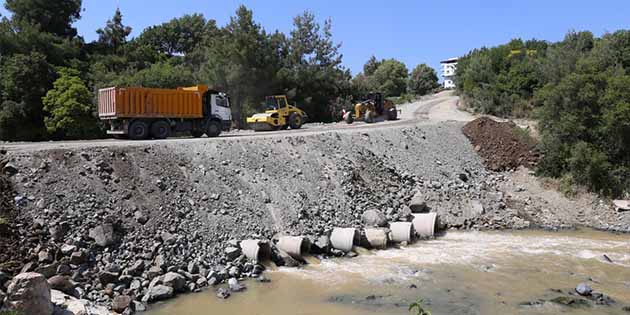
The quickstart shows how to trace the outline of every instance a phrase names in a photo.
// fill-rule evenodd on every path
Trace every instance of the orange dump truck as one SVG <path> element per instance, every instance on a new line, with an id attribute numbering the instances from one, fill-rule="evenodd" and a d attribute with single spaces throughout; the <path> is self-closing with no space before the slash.
<path id="1" fill-rule="evenodd" d="M 231 125 L 231 113 L 229 99 L 224 93 L 209 89 L 202 84 L 197 86 L 173 89 L 158 89 L 134 87 L 112 87 L 99 90 L 98 110 L 100 119 L 109 123 L 110 127 L 107 132 L 117 138 L 126 138 L 137 140 L 152 138 L 163 139 L 176 132 L 187 132 L 196 138 L 205 134 L 209 137 L 215 137 L 225 130 L 229 130 Z"/>

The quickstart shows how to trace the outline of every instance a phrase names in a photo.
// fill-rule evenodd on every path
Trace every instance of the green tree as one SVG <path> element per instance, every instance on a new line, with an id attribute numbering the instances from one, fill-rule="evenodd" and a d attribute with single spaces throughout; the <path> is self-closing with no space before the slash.
<path id="1" fill-rule="evenodd" d="M 77 70 L 66 68 L 61 68 L 58 72 L 60 76 L 54 83 L 54 87 L 49 91 L 43 99 L 44 109 L 49 113 L 45 120 L 45 124 L 48 131 L 56 138 L 85 139 L 99 136 L 99 130 L 98 123 L 94 114 L 94 107 L 92 104 L 92 95 L 82 80 L 80 78 Z"/>
<path id="2" fill-rule="evenodd" d="M 408 69 L 403 63 L 394 59 L 389 59 L 383 61 L 376 70 L 373 75 L 373 79 L 378 89 L 387 96 L 399 96 L 404 93 L 405 93 L 407 84 L 408 74 Z"/>
<path id="3" fill-rule="evenodd" d="M 376 70 L 380 65 L 382 61 L 377 60 L 375 56 L 373 54 L 364 65 L 363 68 L 363 72 L 365 76 L 372 76 Z"/>
<path id="4" fill-rule="evenodd" d="M 195 14 L 191 15 L 185 15 L 179 18 L 176 18 L 160 25 L 151 26 L 144 30 L 142 34 L 138 37 L 137 42 L 143 45 L 147 45 L 159 52 L 172 56 L 177 54 L 188 55 L 192 53 L 197 49 L 204 45 L 210 45 L 208 41 L 217 36 L 219 31 L 214 20 L 207 20 L 200 14 Z"/>
<path id="5" fill-rule="evenodd" d="M 413 93 L 419 95 L 424 95 L 429 93 L 433 90 L 439 87 L 437 74 L 434 69 L 425 64 L 418 64 L 413 70 L 410 76 L 408 83 L 408 92 Z"/>
<path id="6" fill-rule="evenodd" d="M 5 8 L 13 13 L 12 19 L 16 21 L 38 26 L 40 31 L 52 33 L 59 36 L 66 37 L 72 37 L 76 36 L 76 29 L 72 27 L 73 23 L 80 18 L 82 0 L 57 0 L 53 1 L 45 0 L 6 0 L 5 4 Z"/>
<path id="7" fill-rule="evenodd" d="M 332 42 L 332 21 L 328 18 L 322 25 L 317 22 L 315 16 L 307 11 L 294 18 L 292 31 L 288 40 L 288 54 L 283 68 L 280 72 L 285 90 L 296 89 L 296 95 L 295 99 L 308 113 L 311 118 L 318 121 L 331 121 L 341 109 L 337 102 L 337 96 L 342 96 L 350 93 L 350 72 L 342 66 L 342 56 L 339 50 L 342 45 Z"/>
<path id="8" fill-rule="evenodd" d="M 121 12 L 119 8 L 117 8 L 114 15 L 112 19 L 108 20 L 104 28 L 100 28 L 96 31 L 99 36 L 98 41 L 104 48 L 115 52 L 123 45 L 126 43 L 126 38 L 132 31 L 131 27 L 122 24 L 122 16 Z"/>
<path id="9" fill-rule="evenodd" d="M 46 57 L 39 52 L 33 52 L 27 55 L 23 54 L 16 54 L 7 58 L 0 63 L 0 84 L 2 93 L 1 97 L 2 101 L 0 111 L 0 139 L 7 140 L 40 140 L 45 136 L 43 107 L 41 99 L 50 87 L 54 74 L 52 67 L 46 61 Z"/>
<path id="10" fill-rule="evenodd" d="M 241 127 L 244 119 L 243 108 L 247 102 L 254 102 L 262 97 L 265 93 L 269 93 L 269 88 L 275 72 L 273 63 L 267 63 L 267 56 L 272 55 L 272 48 L 269 43 L 269 39 L 260 25 L 254 22 L 253 12 L 244 6 L 240 6 L 236 11 L 236 15 L 230 18 L 230 22 L 223 29 L 219 36 L 214 40 L 214 44 L 207 48 L 207 60 L 200 74 L 200 78 L 211 85 L 226 90 L 231 96 L 232 104 L 232 115 L 237 126 Z"/>

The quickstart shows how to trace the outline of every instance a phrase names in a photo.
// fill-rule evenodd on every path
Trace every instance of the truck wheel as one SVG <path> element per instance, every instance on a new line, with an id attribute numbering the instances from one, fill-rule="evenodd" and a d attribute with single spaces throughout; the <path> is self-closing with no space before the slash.
<path id="1" fill-rule="evenodd" d="M 291 128 L 292 129 L 300 129 L 303 123 L 302 118 L 299 114 L 295 113 L 292 113 L 289 117 L 289 125 Z"/>
<path id="2" fill-rule="evenodd" d="M 387 116 L 388 120 L 397 120 L 397 116 L 398 112 L 397 112 L 396 108 L 390 108 L 387 113 Z"/>
<path id="3" fill-rule="evenodd" d="M 142 140 L 148 138 L 149 134 L 149 127 L 147 123 L 141 120 L 137 120 L 133 122 L 132 122 L 130 126 L 129 125 L 128 135 L 130 139 L 135 140 Z"/>
<path id="4" fill-rule="evenodd" d="M 344 118 L 345 122 L 348 124 L 352 124 L 354 122 L 354 118 L 352 114 L 350 113 L 346 113 L 345 117 Z"/>
<path id="5" fill-rule="evenodd" d="M 209 137 L 216 137 L 220 135 L 222 130 L 221 125 L 218 121 L 214 120 L 208 122 L 207 130 L 206 131 L 206 135 Z"/>
<path id="6" fill-rule="evenodd" d="M 151 134 L 153 138 L 158 139 L 165 139 L 169 137 L 171 129 L 169 124 L 168 122 L 163 120 L 160 120 L 153 123 L 152 122 L 151 129 Z"/>

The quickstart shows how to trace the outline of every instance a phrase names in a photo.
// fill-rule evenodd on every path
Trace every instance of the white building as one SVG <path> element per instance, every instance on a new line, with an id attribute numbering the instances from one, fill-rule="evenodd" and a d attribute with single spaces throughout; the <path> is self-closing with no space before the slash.
<path id="1" fill-rule="evenodd" d="M 457 65 L 458 58 L 451 58 L 441 61 L 441 62 L 443 82 L 444 88 L 448 89 L 452 89 L 455 88 L 454 76 L 455 76 Z"/>

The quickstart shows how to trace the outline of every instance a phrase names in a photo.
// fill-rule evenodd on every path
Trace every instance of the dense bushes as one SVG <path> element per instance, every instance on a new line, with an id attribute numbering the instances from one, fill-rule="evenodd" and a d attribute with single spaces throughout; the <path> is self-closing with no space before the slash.
<path id="1" fill-rule="evenodd" d="M 525 115 L 538 119 L 541 133 L 541 148 L 545 155 L 538 168 L 540 174 L 561 178 L 588 187 L 594 191 L 613 196 L 618 196 L 630 190 L 630 73 L 630 32 L 623 30 L 596 38 L 589 32 L 570 32 L 562 42 L 549 44 L 544 42 L 514 40 L 506 45 L 476 50 L 461 59 L 457 75 L 458 89 L 470 106 L 481 112 L 503 116 Z"/>

